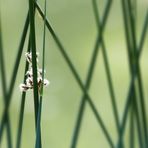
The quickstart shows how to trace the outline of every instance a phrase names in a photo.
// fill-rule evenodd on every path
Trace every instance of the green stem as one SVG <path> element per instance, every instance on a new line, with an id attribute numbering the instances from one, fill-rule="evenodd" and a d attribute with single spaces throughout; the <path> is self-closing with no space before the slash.
<path id="1" fill-rule="evenodd" d="M 49 23 L 49 22 L 46 17 L 46 25 L 52 36 L 56 43 L 59 48 L 60 51 L 69 67 L 77 82 L 81 89 L 84 94 L 85 96 L 86 94 L 86 98 L 85 98 L 90 106 L 96 118 L 96 119 L 101 127 L 102 130 L 107 139 L 108 142 L 112 148 L 114 147 L 114 145 L 111 137 L 108 131 L 105 126 L 103 121 L 98 112 L 91 98 L 88 94 L 87 91 L 84 86 L 74 66 L 69 58 L 69 57 L 65 51 L 64 47 L 63 46 L 57 36 Z M 37 2 L 36 5 L 37 9 L 42 17 L 43 18 L 44 18 L 44 14 L 39 6 L 39 5 Z"/>
<path id="2" fill-rule="evenodd" d="M 24 113 L 25 103 L 26 97 L 25 99 L 26 95 L 26 92 L 23 92 L 21 98 L 21 102 L 19 114 L 19 119 L 18 126 L 17 137 L 16 148 L 20 148 L 21 144 L 22 130 L 23 125 Z M 26 73 L 29 67 L 29 63 L 26 61 L 25 69 L 24 76 L 24 82 L 25 84 L 26 77 Z M 27 52 L 30 52 L 30 37 L 28 43 L 28 48 Z"/>
<path id="3" fill-rule="evenodd" d="M 0 65 L 1 71 L 0 69 L 1 73 L 2 84 L 3 88 L 2 86 L 3 97 L 4 105 L 6 105 L 7 98 L 6 97 L 7 92 L 6 88 L 7 89 L 6 83 L 6 79 L 5 75 L 6 77 L 5 68 L 4 56 L 3 51 L 2 38 L 1 19 L 0 20 Z M 11 130 L 10 123 L 9 114 L 7 114 L 6 120 L 7 134 L 7 140 L 8 148 L 11 148 L 12 146 L 12 142 L 11 138 L 12 139 L 11 137 L 12 133 L 11 135 Z"/>

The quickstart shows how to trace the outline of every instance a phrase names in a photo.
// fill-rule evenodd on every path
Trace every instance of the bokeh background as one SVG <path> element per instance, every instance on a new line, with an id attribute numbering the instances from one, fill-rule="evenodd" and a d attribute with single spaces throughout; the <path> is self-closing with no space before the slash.
<path id="1" fill-rule="evenodd" d="M 71 142 L 74 129 L 78 112 L 79 105 L 83 94 L 67 65 L 49 31 L 47 29 L 46 40 L 46 54 L 45 65 L 46 73 L 45 77 L 50 81 L 50 85 L 44 89 L 44 95 L 42 113 L 42 120 L 41 124 L 42 128 L 42 140 L 43 148 L 69 148 Z M 95 43 L 97 35 L 97 29 L 91 0 L 47 0 L 47 16 L 51 24 L 70 57 L 84 84 L 86 79 L 87 73 Z M 114 0 L 111 7 L 104 33 L 104 40 L 105 42 L 112 75 L 120 118 L 122 118 L 125 102 L 129 87 L 130 77 L 124 27 L 123 14 L 120 0 Z M 12 0 L 0 0 L 0 10 L 2 29 L 4 52 L 4 56 L 6 65 L 7 87 L 9 87 L 10 80 L 16 57 L 17 50 L 27 13 L 28 9 L 28 1 Z M 106 126 L 114 141 L 117 139 L 117 135 L 108 86 L 101 49 L 99 51 L 98 58 L 91 86 L 89 93 L 93 100 Z M 109 146 L 88 104 L 87 103 L 79 137 L 77 148 L 108 148 Z M 26 40 L 25 46 L 22 55 L 14 91 L 9 111 L 11 123 L 13 143 L 14 147 L 16 144 L 16 139 L 21 98 L 21 93 L 19 89 L 19 84 L 23 82 L 23 78 L 25 63 L 25 53 L 27 50 L 27 46 L 28 40 Z M 27 92 L 25 107 L 22 141 L 22 148 L 30 148 L 34 147 L 35 138 L 34 115 L 34 107 L 32 91 Z M 141 66 L 145 97 L 148 97 L 148 49 L 148 37 L 147 35 L 140 61 Z M 139 41 L 148 5 L 148 0 L 137 0 L 137 27 L 136 31 L 137 35 L 137 41 Z M 39 61 L 39 65 L 41 65 L 42 55 L 43 21 L 37 12 L 36 15 L 36 33 L 37 49 L 40 54 Z M 98 0 L 98 5 L 100 16 L 101 17 L 107 0 Z M 0 82 L 0 118 L 4 108 L 2 96 L 2 85 Z M 127 122 L 125 137 L 124 136 L 125 143 L 128 143 L 129 137 L 129 123 Z M 3 148 L 7 148 L 6 131 L 5 129 L 1 146 Z M 39 2 L 43 9 L 44 1 L 39 1 Z M 148 106 L 148 102 L 146 99 L 146 107 Z"/>

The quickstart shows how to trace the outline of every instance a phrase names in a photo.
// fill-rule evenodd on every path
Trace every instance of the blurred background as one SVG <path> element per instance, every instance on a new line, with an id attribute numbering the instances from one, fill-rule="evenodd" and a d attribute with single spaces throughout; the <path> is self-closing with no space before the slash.
<path id="1" fill-rule="evenodd" d="M 43 148 L 66 148 L 70 147 L 73 134 L 78 113 L 79 105 L 83 94 L 59 50 L 49 31 L 47 29 L 46 38 L 46 49 L 45 66 L 46 72 L 45 77 L 50 81 L 50 85 L 44 89 L 44 96 L 43 101 L 41 126 L 42 130 L 42 142 Z M 97 28 L 91 0 L 47 0 L 47 17 L 51 25 L 65 48 L 79 75 L 84 85 L 85 83 L 87 74 L 97 35 Z M 111 7 L 104 32 L 104 40 L 106 47 L 112 78 L 120 119 L 121 121 L 122 117 L 130 82 L 130 76 L 126 42 L 121 1 L 114 0 Z M 4 54 L 6 68 L 7 88 L 9 88 L 10 80 L 12 73 L 23 28 L 28 10 L 28 1 L 12 0 L 0 0 L 0 14 L 1 18 Z M 117 133 L 108 86 L 102 53 L 100 48 L 98 55 L 97 63 L 95 69 L 89 93 L 97 108 L 109 132 L 115 143 L 117 139 Z M 82 123 L 77 148 L 109 148 L 107 141 L 102 132 L 89 105 L 87 103 Z M 25 45 L 20 63 L 14 90 L 9 111 L 11 124 L 13 145 L 14 147 L 16 144 L 16 139 L 21 99 L 21 93 L 19 89 L 19 84 L 23 82 L 23 78 L 25 67 L 25 53 L 27 50 L 28 39 L 26 39 Z M 22 139 L 22 148 L 30 148 L 34 147 L 35 138 L 34 115 L 34 107 L 32 91 L 28 91 L 26 97 Z M 147 36 L 143 47 L 143 51 L 140 60 L 145 98 L 148 98 L 148 57 L 148 36 Z M 136 28 L 137 42 L 139 43 L 141 33 L 148 7 L 148 0 L 137 0 L 137 13 L 136 20 L 137 24 Z M 36 34 L 37 50 L 40 54 L 39 59 L 40 68 L 42 60 L 43 28 L 43 22 L 39 14 L 35 13 L 36 25 Z M 107 0 L 97 0 L 101 20 L 106 4 Z M 2 95 L 2 89 L 1 77 L 0 80 L 0 118 L 1 118 L 4 107 Z M 126 131 L 124 137 L 126 148 L 128 148 L 129 136 L 129 121 L 127 121 Z M 7 148 L 7 142 L 6 131 L 5 129 L 2 141 L 1 148 Z M 39 3 L 43 9 L 44 1 L 39 1 Z M 148 105 L 148 99 L 146 99 L 146 108 Z M 138 148 L 138 142 L 136 142 Z"/>

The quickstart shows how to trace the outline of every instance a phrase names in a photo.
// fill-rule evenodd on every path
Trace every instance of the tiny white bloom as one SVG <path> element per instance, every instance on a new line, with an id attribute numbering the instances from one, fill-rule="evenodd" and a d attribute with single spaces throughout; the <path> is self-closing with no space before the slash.
<path id="1" fill-rule="evenodd" d="M 32 57 L 31 53 L 27 52 L 25 54 L 26 58 L 29 63 L 32 63 Z"/>
<path id="2" fill-rule="evenodd" d="M 34 76 L 33 75 L 32 69 L 31 69 L 26 72 L 26 76 L 30 77 Z"/>
<path id="3" fill-rule="evenodd" d="M 24 84 L 21 84 L 19 85 L 20 89 L 21 92 L 26 92 L 28 89 L 28 87 Z"/>
<path id="4" fill-rule="evenodd" d="M 39 57 L 39 52 L 36 52 L 36 56 Z"/>
<path id="5" fill-rule="evenodd" d="M 44 85 L 47 86 L 51 83 L 46 79 L 44 79 Z"/>
<path id="6" fill-rule="evenodd" d="M 41 75 L 43 74 L 43 71 L 40 67 L 38 70 L 38 74 Z M 46 73 L 46 70 L 44 70 L 44 73 Z"/>
<path id="7" fill-rule="evenodd" d="M 30 52 L 26 52 L 25 55 L 27 60 L 31 65 L 32 63 L 32 52 L 28 53 Z M 39 54 L 40 53 L 36 52 L 36 60 L 38 63 L 38 58 Z"/>
<path id="8" fill-rule="evenodd" d="M 33 86 L 33 78 L 32 77 L 28 77 L 26 80 L 26 85 L 30 88 L 34 87 Z"/>
<path id="9" fill-rule="evenodd" d="M 19 86 L 21 91 L 24 92 L 25 92 L 30 89 L 33 89 L 33 77 L 32 62 L 32 53 L 27 52 L 26 54 L 25 52 L 26 60 L 29 62 L 30 66 L 29 64 L 29 69 L 26 73 L 26 77 L 25 84 L 20 84 L 20 86 Z M 43 70 L 37 67 L 37 81 L 39 92 L 42 86 L 42 84 L 46 86 L 49 85 L 50 82 L 46 79 L 43 80 L 42 78 L 43 72 Z M 39 54 L 37 51 L 36 55 L 36 59 L 38 63 L 38 58 Z M 46 72 L 44 69 L 44 73 Z"/>

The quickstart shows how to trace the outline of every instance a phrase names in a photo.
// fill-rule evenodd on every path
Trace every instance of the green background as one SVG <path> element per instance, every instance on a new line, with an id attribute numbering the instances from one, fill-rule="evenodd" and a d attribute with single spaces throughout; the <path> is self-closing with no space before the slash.
<path id="1" fill-rule="evenodd" d="M 50 81 L 50 85 L 44 89 L 44 93 L 42 113 L 42 140 L 43 148 L 69 148 L 71 142 L 74 129 L 80 101 L 83 94 L 79 87 L 53 39 L 48 30 L 47 29 L 46 38 L 46 49 L 45 66 L 46 72 L 45 77 Z M 97 34 L 97 28 L 93 11 L 91 0 L 47 0 L 47 16 L 51 24 L 70 57 L 84 84 L 86 79 L 88 69 Z M 111 9 L 104 32 L 104 40 L 106 45 L 108 57 L 111 69 L 120 118 L 122 118 L 125 102 L 129 87 L 130 77 L 124 29 L 123 16 L 121 2 L 122 1 L 114 0 L 112 4 Z M 6 65 L 7 87 L 9 84 L 20 39 L 28 9 L 28 1 L 12 0 L 0 0 L 0 10 L 5 60 Z M 98 58 L 89 93 L 98 109 L 99 112 L 114 142 L 117 141 L 117 135 L 111 103 L 102 54 L 102 50 L 99 50 Z M 77 148 L 108 148 L 109 146 L 88 104 L 87 103 L 82 124 Z M 25 53 L 27 50 L 27 46 L 28 40 L 26 40 L 25 46 L 23 52 L 12 99 L 9 111 L 13 137 L 13 145 L 16 146 L 16 136 L 18 124 L 18 118 L 21 99 L 21 93 L 19 89 L 19 84 L 23 82 L 23 78 L 25 61 Z M 28 91 L 26 99 L 24 118 L 22 142 L 22 148 L 30 148 L 34 147 L 35 138 L 34 115 L 34 109 L 32 91 Z M 140 61 L 142 73 L 145 97 L 148 97 L 148 76 L 147 72 L 148 68 L 148 49 L 148 36 L 145 41 L 144 47 Z M 137 38 L 138 44 L 140 37 L 148 3 L 146 0 L 137 0 Z M 36 13 L 36 32 L 37 50 L 40 54 L 39 59 L 39 65 L 41 65 L 42 57 L 43 22 L 38 13 Z M 105 0 L 98 0 L 98 6 L 101 18 L 107 1 Z M 1 89 L 0 90 L 0 118 L 4 108 Z M 128 121 L 125 136 L 125 143 L 128 143 L 129 136 Z M 3 136 L 2 148 L 6 148 L 6 129 Z M 42 7 L 44 1 L 39 2 Z M 146 106 L 148 106 L 148 101 L 146 100 Z M 2 88 L 1 82 L 0 84 L 0 88 Z"/>

